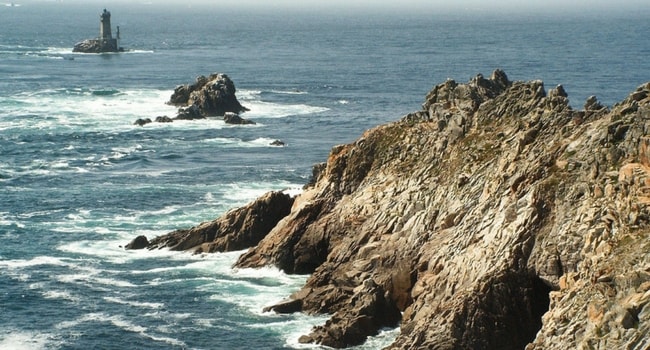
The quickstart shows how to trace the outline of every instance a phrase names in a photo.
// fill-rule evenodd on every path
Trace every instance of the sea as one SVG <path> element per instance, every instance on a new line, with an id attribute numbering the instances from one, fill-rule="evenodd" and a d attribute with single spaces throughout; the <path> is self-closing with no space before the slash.
<path id="1" fill-rule="evenodd" d="M 310 178 L 313 164 L 325 161 L 332 146 L 353 142 L 366 130 L 420 109 L 428 90 L 450 78 L 463 83 L 480 73 L 488 77 L 494 69 L 503 69 L 511 80 L 544 80 L 547 90 L 562 83 L 574 108 L 580 108 L 592 94 L 609 107 L 650 79 L 650 6 L 639 4 L 639 8 L 616 12 L 577 12 L 511 13 L 481 9 L 439 11 L 434 7 L 422 9 L 357 7 L 310 10 L 307 5 L 297 9 L 279 6 L 253 7 L 144 2 L 116 2 L 110 6 L 114 34 L 118 25 L 124 53 L 82 54 L 71 52 L 75 42 L 98 36 L 101 2 L 26 1 L 0 5 L 0 349 L 321 349 L 315 345 L 299 344 L 298 337 L 326 321 L 328 315 L 278 314 L 261 311 L 300 289 L 308 275 L 289 275 L 271 266 L 260 269 L 240 269 L 231 267 L 242 251 L 201 255 L 163 250 L 124 251 L 123 246 L 138 235 L 155 236 L 208 221 L 273 189 L 296 194 Z M 242 115 L 256 125 L 228 126 L 219 118 L 135 126 L 137 118 L 174 117 L 177 108 L 166 104 L 176 86 L 194 82 L 197 76 L 224 72 L 234 81 L 240 102 L 251 110 Z M 386 329 L 354 349 L 379 349 L 391 343 L 400 329 Z M 285 147 L 269 145 L 279 139 Z"/>

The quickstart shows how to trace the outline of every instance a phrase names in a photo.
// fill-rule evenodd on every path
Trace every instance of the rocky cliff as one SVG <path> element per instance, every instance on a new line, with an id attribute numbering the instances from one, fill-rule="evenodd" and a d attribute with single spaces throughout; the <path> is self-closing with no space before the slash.
<path id="1" fill-rule="evenodd" d="M 511 82 L 503 71 L 496 71 L 487 79 L 480 75 L 464 84 L 449 80 L 433 88 L 420 111 L 406 115 L 398 121 L 366 131 L 355 143 L 333 147 L 326 163 L 315 166 L 313 182 L 294 200 L 285 202 L 286 214 L 258 239 L 247 242 L 251 247 L 235 264 L 240 267 L 275 265 L 289 273 L 312 273 L 305 286 L 283 302 L 268 309 L 278 312 L 330 313 L 331 319 L 302 337 L 301 342 L 343 347 L 361 343 L 381 328 L 400 325 L 401 332 L 389 349 L 607 349 L 620 348 L 643 349 L 650 347 L 650 229 L 650 136 L 650 83 L 644 84 L 610 110 L 591 97 L 581 111 L 572 109 L 562 86 L 547 91 L 541 81 Z M 223 250 L 228 247 L 204 248 L 223 235 L 194 235 L 182 249 Z M 216 221 L 229 222 L 232 212 Z M 262 209 L 255 216 L 265 215 Z"/>

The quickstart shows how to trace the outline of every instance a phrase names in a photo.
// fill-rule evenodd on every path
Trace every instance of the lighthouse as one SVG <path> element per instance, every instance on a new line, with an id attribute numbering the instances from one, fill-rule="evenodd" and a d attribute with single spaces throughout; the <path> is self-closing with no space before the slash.
<path id="1" fill-rule="evenodd" d="M 119 25 L 117 28 L 117 38 L 112 37 L 110 17 L 111 19 L 111 13 L 105 9 L 100 15 L 100 30 L 99 37 L 95 39 L 87 39 L 75 45 L 72 52 L 94 53 L 117 52 L 125 51 L 120 47 L 118 45 L 118 39 L 120 39 L 120 34 Z"/>
<path id="2" fill-rule="evenodd" d="M 105 9 L 104 8 L 103 13 L 100 14 L 100 33 L 99 38 L 102 39 L 112 39 L 111 28 L 110 18 L 111 16 L 110 12 Z"/>

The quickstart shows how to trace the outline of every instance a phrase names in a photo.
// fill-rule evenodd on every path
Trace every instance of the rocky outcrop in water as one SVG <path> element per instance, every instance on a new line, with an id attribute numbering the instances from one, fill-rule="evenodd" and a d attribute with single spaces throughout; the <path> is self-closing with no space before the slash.
<path id="1" fill-rule="evenodd" d="M 94 39 L 86 39 L 74 45 L 73 52 L 84 53 L 103 53 L 122 52 L 125 50 L 117 44 L 120 36 L 119 25 L 117 28 L 117 38 L 112 37 L 110 20 L 111 14 L 105 9 L 100 15 L 100 30 L 99 37 Z"/>
<path id="2" fill-rule="evenodd" d="M 73 52 L 84 53 L 105 53 L 124 52 L 124 48 L 117 46 L 117 40 L 113 39 L 111 40 L 91 39 L 87 39 L 75 44 L 73 48 Z"/>
<path id="3" fill-rule="evenodd" d="M 228 112 L 238 114 L 249 110 L 240 104 L 235 94 L 236 90 L 233 82 L 226 74 L 216 73 L 207 77 L 203 76 L 196 77 L 196 83 L 189 85 L 181 85 L 176 88 L 169 101 L 169 104 L 182 107 L 179 111 L 177 119 L 194 119 L 203 118 L 211 116 L 225 116 Z"/>
<path id="4" fill-rule="evenodd" d="M 250 120 L 242 118 L 239 114 L 249 110 L 240 104 L 235 94 L 236 90 L 234 83 L 226 74 L 218 73 L 214 73 L 208 77 L 202 76 L 197 77 L 195 84 L 188 84 L 177 86 L 167 103 L 173 105 L 180 107 L 176 116 L 172 118 L 165 116 L 159 116 L 155 118 L 154 122 L 165 123 L 169 123 L 175 120 L 186 120 L 203 119 L 209 117 L 223 117 L 223 121 L 227 124 L 242 125 L 252 125 L 257 124 Z M 135 120 L 134 125 L 143 126 L 153 121 L 149 118 Z"/>
<path id="5" fill-rule="evenodd" d="M 304 287 L 281 303 L 267 309 L 281 312 L 329 313 L 332 318 L 299 340 L 340 347 L 358 344 L 384 327 L 400 326 L 400 334 L 389 349 L 644 349 L 650 347 L 650 159 L 650 82 L 641 86 L 621 102 L 608 109 L 590 97 L 581 111 L 572 109 L 562 85 L 547 91 L 541 81 L 511 82 L 503 71 L 495 71 L 488 79 L 480 75 L 464 84 L 449 80 L 433 88 L 420 111 L 406 115 L 398 121 L 368 130 L 355 143 L 333 147 L 326 163 L 315 166 L 313 180 L 263 238 L 239 258 L 236 267 L 276 266 L 289 273 L 312 273 Z M 203 241 L 188 241 L 184 249 L 200 248 Z M 159 246 L 178 247 L 175 240 Z"/>

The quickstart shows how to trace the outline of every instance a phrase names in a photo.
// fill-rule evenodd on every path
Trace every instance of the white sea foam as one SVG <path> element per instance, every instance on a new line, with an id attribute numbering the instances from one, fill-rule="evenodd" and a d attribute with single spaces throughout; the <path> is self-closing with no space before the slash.
<path id="1" fill-rule="evenodd" d="M 8 124 L 0 120 L 0 128 L 35 128 L 49 130 L 70 128 L 76 131 L 86 128 L 93 131 L 120 130 L 132 129 L 134 120 L 140 118 L 150 118 L 160 115 L 175 115 L 176 107 L 164 104 L 171 92 L 167 90 L 144 89 L 140 90 L 118 90 L 109 88 L 104 90 L 76 89 L 44 90 L 33 92 L 26 92 L 13 96 L 9 99 L 16 107 L 8 107 L 5 112 L 8 117 L 20 117 L 19 125 L 10 118 Z"/>
<path id="2" fill-rule="evenodd" d="M 7 333 L 0 333 L 0 349 L 23 350 L 32 350 L 47 349 L 52 343 L 52 335 L 45 333 L 28 332 L 20 330 L 11 330 Z"/>
<path id="3" fill-rule="evenodd" d="M 383 329 L 376 335 L 368 338 L 366 342 L 359 346 L 352 348 L 355 350 L 367 350 L 382 349 L 386 347 L 395 341 L 400 332 L 400 328 L 398 327 L 396 328 L 387 328 Z"/>
<path id="4" fill-rule="evenodd" d="M 276 324 L 270 324 L 274 328 L 285 337 L 285 346 L 295 349 L 324 349 L 323 346 L 316 344 L 301 344 L 298 340 L 302 335 L 309 334 L 311 330 L 314 326 L 324 324 L 329 316 L 321 316 L 313 317 L 304 315 L 300 315 L 295 320 Z M 395 328 L 387 328 L 380 330 L 377 335 L 368 337 L 366 341 L 360 345 L 347 348 L 350 350 L 369 350 L 382 349 L 394 342 L 400 331 L 399 327 Z M 264 327 L 264 324 L 260 324 L 260 328 Z"/>
<path id="5" fill-rule="evenodd" d="M 61 322 L 55 328 L 62 329 L 73 328 L 83 323 L 94 322 L 105 323 L 109 323 L 125 331 L 139 334 L 154 341 L 166 343 L 176 346 L 182 347 L 186 347 L 186 345 L 183 341 L 169 337 L 163 337 L 149 333 L 148 328 L 134 323 L 120 315 L 109 315 L 105 313 L 89 313 L 78 318 L 77 320 Z"/>
<path id="6" fill-rule="evenodd" d="M 42 292 L 43 297 L 47 299 L 57 299 L 66 300 L 74 302 L 79 302 L 80 298 L 71 294 L 67 291 L 63 290 L 47 290 Z"/>
<path id="7" fill-rule="evenodd" d="M 6 212 L 0 212 L 0 226 L 15 226 L 19 228 L 23 228 L 26 226 L 21 221 L 17 220 L 10 214 Z M 5 232 L 5 236 L 9 233 Z"/>
<path id="8" fill-rule="evenodd" d="M 21 269 L 27 267 L 40 266 L 44 265 L 61 266 L 69 266 L 73 265 L 69 261 L 69 259 L 62 258 L 49 256 L 40 256 L 27 260 L 22 259 L 6 260 L 0 260 L 0 266 L 9 269 Z"/>
<path id="9" fill-rule="evenodd" d="M 271 90 L 272 93 L 279 94 L 299 95 L 304 95 L 309 93 L 305 91 L 295 90 Z"/>
<path id="10" fill-rule="evenodd" d="M 264 184 L 238 184 L 237 183 L 228 185 L 229 189 L 225 194 L 224 192 L 224 198 L 232 202 L 237 203 L 245 203 L 257 198 L 265 193 L 269 191 L 269 189 L 275 187 L 264 186 Z"/>
<path id="11" fill-rule="evenodd" d="M 129 332 L 138 333 L 148 338 L 158 341 L 168 342 L 168 338 L 160 338 L 160 341 L 154 336 L 147 333 L 148 328 L 134 323 L 126 319 L 120 315 L 109 315 L 105 313 L 88 313 L 76 319 L 76 320 L 60 322 L 56 327 L 58 329 L 65 329 L 72 328 L 84 323 L 94 322 L 101 323 L 109 323 L 125 331 Z M 184 343 L 175 339 L 171 339 L 174 343 L 180 345 Z"/>
<path id="12" fill-rule="evenodd" d="M 261 137 L 263 138 L 258 138 L 253 140 L 249 142 L 250 145 L 254 147 L 278 147 L 276 146 L 272 146 L 271 143 L 275 141 L 275 139 L 267 138 Z"/>
<path id="13" fill-rule="evenodd" d="M 323 112 L 328 110 L 328 108 L 303 104 L 280 103 L 264 101 L 260 99 L 261 91 L 255 90 L 238 90 L 238 97 L 244 106 L 251 109 L 245 113 L 246 118 L 250 119 L 263 118 L 280 118 L 290 116 L 314 114 Z M 275 90 L 270 91 L 277 94 L 286 94 L 291 95 L 306 94 L 306 92 L 298 91 L 292 91 Z"/>
<path id="14" fill-rule="evenodd" d="M 214 202 L 215 200 L 215 198 L 212 192 L 208 192 L 203 196 L 203 200 L 206 202 Z"/>
<path id="15" fill-rule="evenodd" d="M 244 101 L 259 99 L 259 95 L 261 95 L 262 91 L 258 90 L 237 89 L 237 95 L 239 100 Z"/>
<path id="16" fill-rule="evenodd" d="M 120 316 L 111 316 L 107 318 L 108 321 L 117 327 L 122 329 L 126 331 L 138 333 L 144 333 L 147 329 L 146 327 L 135 324 L 127 320 Z"/>
<path id="17" fill-rule="evenodd" d="M 125 305 L 133 306 L 135 307 L 149 309 L 159 309 L 164 307 L 163 303 L 141 302 L 131 300 L 127 300 L 115 297 L 104 297 L 103 299 L 109 302 Z"/>
<path id="18" fill-rule="evenodd" d="M 307 115 L 325 112 L 330 109 L 323 107 L 306 105 L 304 104 L 296 104 L 292 105 L 288 104 L 280 104 L 256 100 L 246 101 L 246 107 L 250 109 L 250 111 L 246 112 L 246 117 L 250 119 L 261 118 L 281 118 L 291 116 Z"/>

